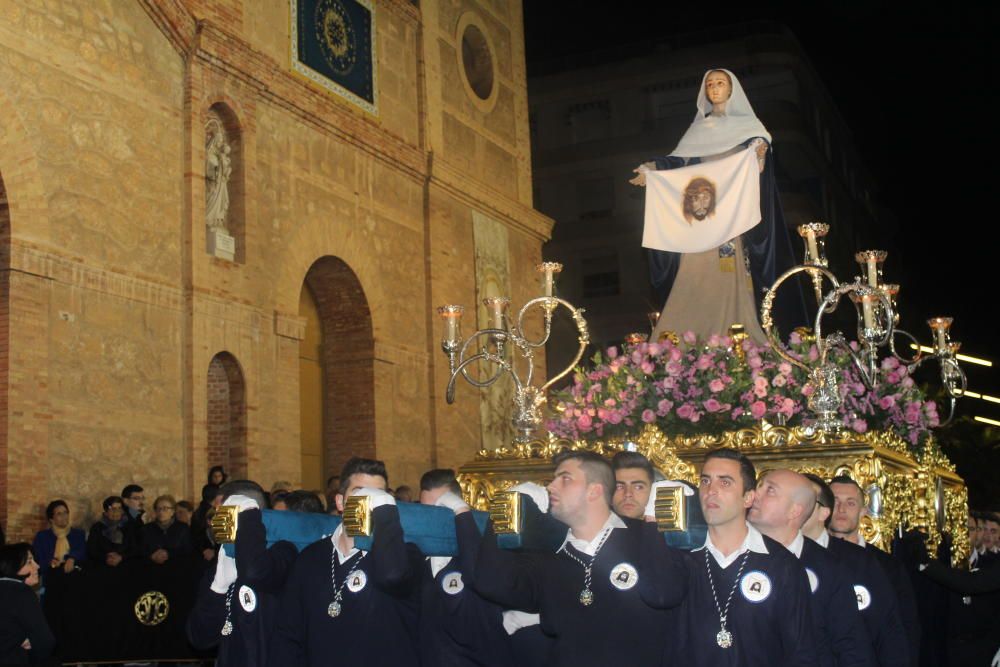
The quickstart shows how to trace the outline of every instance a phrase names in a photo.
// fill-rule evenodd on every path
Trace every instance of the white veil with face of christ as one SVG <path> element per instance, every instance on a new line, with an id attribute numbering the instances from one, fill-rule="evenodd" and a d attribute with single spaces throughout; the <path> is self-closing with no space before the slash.
<path id="1" fill-rule="evenodd" d="M 755 114 L 743 89 L 735 75 L 728 70 L 715 68 L 707 71 L 703 77 L 697 99 L 697 113 L 692 123 L 670 155 L 689 158 L 696 157 L 707 157 L 721 154 L 753 138 L 762 137 L 770 144 L 771 136 Z M 705 82 L 709 74 L 718 71 L 725 72 L 729 77 L 732 84 L 732 92 L 726 106 L 724 115 L 711 116 L 712 103 L 708 100 L 705 89 Z"/>

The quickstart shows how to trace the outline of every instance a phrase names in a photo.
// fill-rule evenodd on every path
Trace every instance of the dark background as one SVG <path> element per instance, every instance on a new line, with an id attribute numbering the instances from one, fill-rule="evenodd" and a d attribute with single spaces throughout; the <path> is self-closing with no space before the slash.
<path id="1" fill-rule="evenodd" d="M 597 62 L 603 50 L 736 23 L 770 20 L 785 24 L 795 33 L 852 131 L 862 159 L 876 180 L 877 203 L 895 218 L 898 231 L 887 248 L 886 281 L 901 283 L 902 326 L 929 344 L 931 335 L 924 321 L 935 314 L 955 317 L 951 339 L 963 342 L 963 353 L 995 361 L 996 369 L 966 365 L 970 390 L 1000 397 L 1000 358 L 995 349 L 996 268 L 1000 267 L 1000 222 L 995 201 L 1000 185 L 996 180 L 997 111 L 995 30 L 998 26 L 996 6 L 965 3 L 918 4 L 867 0 L 823 0 L 819 2 L 709 3 L 650 2 L 594 4 L 551 0 L 525 0 L 524 9 L 528 78 L 556 58 L 590 53 Z M 943 444 L 969 483 L 972 506 L 1000 508 L 1000 430 L 969 423 L 974 414 L 1000 420 L 1000 404 L 967 398 L 959 404 L 960 423 L 939 433 Z M 936 368 L 917 376 L 934 389 Z M 856 267 L 831 267 L 846 278 Z M 703 67 L 727 67 L 726 63 L 705 62 Z"/>

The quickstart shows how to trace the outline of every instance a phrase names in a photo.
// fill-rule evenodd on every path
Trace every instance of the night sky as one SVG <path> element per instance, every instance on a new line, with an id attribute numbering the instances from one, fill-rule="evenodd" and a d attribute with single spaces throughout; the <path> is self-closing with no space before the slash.
<path id="1" fill-rule="evenodd" d="M 996 267 L 1000 267 L 1000 218 L 993 197 L 1000 189 L 994 178 L 998 128 L 996 121 L 996 46 L 991 31 L 998 25 L 996 8 L 960 3 L 928 5 L 849 0 L 783 3 L 681 2 L 606 3 L 603 10 L 589 3 L 524 0 L 528 77 L 546 60 L 611 47 L 730 24 L 764 20 L 781 22 L 795 33 L 851 129 L 864 162 L 877 182 L 877 205 L 890 211 L 900 229 L 886 264 L 886 280 L 902 284 L 900 299 L 904 327 L 929 344 L 931 335 L 923 320 L 936 314 L 955 317 L 952 338 L 963 342 L 962 352 L 994 360 L 995 369 L 970 369 L 970 390 L 1000 396 L 1000 347 L 995 342 Z M 1000 404 L 969 400 L 961 412 L 1000 419 Z M 853 276 L 857 266 L 831 267 L 843 280 Z M 728 63 L 705 63 L 705 67 L 726 67 Z"/>

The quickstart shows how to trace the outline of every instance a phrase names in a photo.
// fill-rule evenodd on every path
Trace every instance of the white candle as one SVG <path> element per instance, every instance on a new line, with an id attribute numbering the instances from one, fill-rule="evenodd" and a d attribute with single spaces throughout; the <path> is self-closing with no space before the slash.
<path id="1" fill-rule="evenodd" d="M 936 331 L 938 349 L 941 351 L 948 351 L 948 346 L 946 338 L 946 331 L 943 326 L 939 326 Z"/>
<path id="2" fill-rule="evenodd" d="M 878 287 L 877 261 L 875 257 L 869 257 L 867 261 L 868 273 L 868 282 L 871 287 Z"/>
<path id="3" fill-rule="evenodd" d="M 544 295 L 548 297 L 553 296 L 553 290 L 554 286 L 553 273 L 551 268 L 545 268 L 543 275 L 543 287 Z"/>
<path id="4" fill-rule="evenodd" d="M 870 296 L 863 296 L 862 301 L 863 319 L 865 328 L 870 329 L 874 329 L 874 314 Z"/>
<path id="5" fill-rule="evenodd" d="M 503 329 L 504 327 L 503 323 L 504 309 L 504 302 L 499 300 L 493 300 L 490 305 L 491 305 L 493 318 L 493 328 L 498 329 Z"/>
<path id="6" fill-rule="evenodd" d="M 819 257 L 815 231 L 811 229 L 806 229 L 806 241 L 807 239 L 809 258 L 812 263 L 818 263 Z"/>

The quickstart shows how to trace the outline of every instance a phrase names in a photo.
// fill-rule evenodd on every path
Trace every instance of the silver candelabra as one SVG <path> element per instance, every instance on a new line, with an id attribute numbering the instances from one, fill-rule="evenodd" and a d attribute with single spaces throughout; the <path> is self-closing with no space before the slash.
<path id="1" fill-rule="evenodd" d="M 586 321 L 583 316 L 583 310 L 554 295 L 555 275 L 561 271 L 563 265 L 553 262 L 543 262 L 535 268 L 541 274 L 543 295 L 529 300 L 518 312 L 516 318 L 510 319 L 508 311 L 510 300 L 506 297 L 487 297 L 483 302 L 491 316 L 493 326 L 478 330 L 463 341 L 461 334 L 461 319 L 464 309 L 462 305 L 445 305 L 436 309 L 444 322 L 442 349 L 448 357 L 451 374 L 446 388 L 446 400 L 449 405 L 454 402 L 457 379 L 461 377 L 477 388 L 488 387 L 509 373 L 514 385 L 514 413 L 512 421 L 518 442 L 530 441 L 535 431 L 542 423 L 541 406 L 547 402 L 547 389 L 570 373 L 582 357 L 590 339 Z M 577 328 L 579 348 L 572 362 L 556 375 L 538 386 L 534 384 L 534 354 L 537 349 L 544 348 L 550 338 L 552 318 L 559 307 L 567 308 Z M 540 340 L 534 341 L 527 337 L 524 325 L 526 314 L 540 309 L 544 322 L 544 334 Z M 469 374 L 469 367 L 478 362 L 486 362 L 491 370 L 485 379 L 478 379 Z"/>
<path id="2" fill-rule="evenodd" d="M 933 353 L 923 355 L 921 346 L 913 335 L 898 327 L 899 315 L 896 301 L 900 285 L 883 283 L 883 265 L 888 253 L 880 250 L 866 250 L 855 254 L 862 273 L 850 283 L 840 283 L 829 269 L 825 253 L 825 238 L 829 230 L 828 224 L 813 222 L 797 227 L 805 247 L 805 261 L 783 273 L 767 291 L 762 303 L 761 322 L 773 348 L 782 359 L 805 370 L 809 375 L 813 391 L 808 401 L 809 408 L 817 416 L 816 427 L 825 431 L 837 432 L 843 425 L 837 413 L 842 401 L 839 391 L 839 369 L 830 358 L 830 351 L 841 350 L 849 356 L 869 390 L 878 385 L 879 379 L 879 349 L 886 348 L 888 354 L 913 371 L 928 359 L 939 361 L 941 381 L 949 397 L 950 409 L 945 425 L 953 418 L 957 399 L 967 389 L 966 377 L 955 358 L 961 343 L 950 341 L 949 333 L 952 317 L 935 317 L 928 320 L 934 339 Z M 790 353 L 781 341 L 771 315 L 775 293 L 788 278 L 804 272 L 811 277 L 818 304 L 813 328 L 819 357 L 812 365 Z M 857 351 L 850 345 L 843 333 L 836 331 L 823 336 L 822 317 L 835 311 L 844 295 L 855 304 L 857 320 Z M 917 352 L 911 357 L 900 355 L 896 346 L 897 335 L 911 341 Z M 823 294 L 823 278 L 833 286 Z"/>

